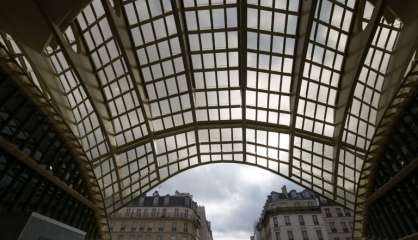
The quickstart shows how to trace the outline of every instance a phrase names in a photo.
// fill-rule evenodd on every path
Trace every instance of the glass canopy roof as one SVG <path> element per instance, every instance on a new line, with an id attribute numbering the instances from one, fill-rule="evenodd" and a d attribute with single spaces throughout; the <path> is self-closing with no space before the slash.
<path id="1" fill-rule="evenodd" d="M 55 80 L 51 83 L 45 80 L 36 65 L 10 36 L 3 34 L 0 41 L 30 73 L 34 83 L 48 100 L 54 104 L 76 136 L 92 165 L 107 207 L 110 213 L 178 172 L 203 164 L 221 162 L 233 162 L 255 165 L 279 174 L 353 209 L 360 174 L 379 116 L 379 107 L 390 59 L 403 24 L 399 21 L 387 22 L 378 8 L 367 2 L 352 0 L 251 0 L 245 1 L 223 0 L 132 0 L 107 2 L 95 0 L 82 11 L 67 30 L 62 33 L 54 27 L 56 46 L 46 48 L 43 55 L 48 61 Z"/>

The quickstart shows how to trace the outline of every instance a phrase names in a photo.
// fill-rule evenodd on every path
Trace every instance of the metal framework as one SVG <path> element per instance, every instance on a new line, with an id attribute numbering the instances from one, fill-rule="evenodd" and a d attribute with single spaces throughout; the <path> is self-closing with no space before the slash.
<path id="1" fill-rule="evenodd" d="M 14 211 L 19 212 L 38 211 L 82 229 L 94 235 L 97 230 L 102 238 L 106 239 L 107 219 L 100 191 L 88 160 L 84 156 L 77 142 L 60 116 L 30 80 L 24 70 L 18 67 L 16 60 L 20 58 L 19 53 L 8 53 L 4 48 L 0 48 L 2 59 L 1 66 L 1 135 L 0 139 L 1 151 L 1 169 L 0 180 L 4 186 L 1 193 L 1 206 L 3 212 Z M 52 203 L 55 207 L 49 209 L 45 207 Z"/>
<path id="2" fill-rule="evenodd" d="M 401 85 L 412 56 L 417 47 L 416 16 L 409 15 L 405 20 L 388 17 L 384 1 L 350 0 L 235 0 L 221 1 L 187 0 L 96 0 L 84 8 L 68 29 L 62 31 L 44 14 L 58 47 L 47 47 L 41 55 L 19 43 L 24 55 L 29 59 L 28 72 L 34 71 L 41 80 L 34 82 L 56 107 L 78 140 L 94 171 L 108 213 L 114 212 L 134 198 L 179 172 L 204 164 L 224 162 L 242 163 L 262 167 L 292 180 L 353 210 L 359 197 L 364 200 L 364 189 L 368 183 L 369 163 L 374 161 L 372 142 L 375 138 L 375 130 Z"/>
<path id="3" fill-rule="evenodd" d="M 380 120 L 377 131 L 370 146 L 368 158 L 364 163 L 359 182 L 359 187 L 357 191 L 357 196 L 355 222 L 355 229 L 354 236 L 359 237 L 363 236 L 365 232 L 367 223 L 366 217 L 369 205 L 381 198 L 388 192 L 393 189 L 403 180 L 409 175 L 417 169 L 417 159 L 402 159 L 402 161 L 411 161 L 410 163 L 402 167 L 401 170 L 392 176 L 391 179 L 376 189 L 373 189 L 375 181 L 375 174 L 379 160 L 383 158 L 383 153 L 388 142 L 390 142 L 391 136 L 396 130 L 397 125 L 401 121 L 400 117 L 406 106 L 416 95 L 418 86 L 418 80 L 417 76 L 418 70 L 418 64 L 416 54 L 408 66 L 408 73 L 405 78 L 399 85 L 399 89 Z"/>

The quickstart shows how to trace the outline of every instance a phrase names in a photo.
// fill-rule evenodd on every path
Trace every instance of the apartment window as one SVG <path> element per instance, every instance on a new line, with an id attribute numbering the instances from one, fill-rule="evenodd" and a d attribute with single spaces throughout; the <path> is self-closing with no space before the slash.
<path id="1" fill-rule="evenodd" d="M 158 232 L 163 232 L 164 230 L 164 225 L 165 224 L 161 223 L 158 230 L 160 231 Z"/>
<path id="2" fill-rule="evenodd" d="M 312 215 L 312 217 L 314 225 L 319 225 L 318 217 L 316 215 Z"/>
<path id="3" fill-rule="evenodd" d="M 332 217 L 331 213 L 329 208 L 325 208 L 325 211 L 326 217 Z"/>
<path id="4" fill-rule="evenodd" d="M 290 230 L 288 232 L 287 230 L 288 239 L 290 240 L 294 240 L 293 232 L 294 231 Z"/>
<path id="5" fill-rule="evenodd" d="M 340 240 L 339 237 L 335 237 L 334 240 Z"/>
<path id="6" fill-rule="evenodd" d="M 323 240 L 324 239 L 323 236 L 322 232 L 319 228 L 318 230 L 317 228 L 316 233 L 318 240 Z"/>
<path id="7" fill-rule="evenodd" d="M 188 231 L 188 224 L 186 223 L 184 223 L 184 229 L 183 229 L 186 234 Z"/>
<path id="8" fill-rule="evenodd" d="M 144 217 L 148 217 L 148 209 L 144 209 L 143 215 Z"/>
<path id="9" fill-rule="evenodd" d="M 303 240 L 309 240 L 308 234 L 306 230 L 303 230 L 302 233 Z"/>
<path id="10" fill-rule="evenodd" d="M 176 207 L 174 211 L 175 213 L 175 217 L 178 217 L 179 215 L 179 209 L 177 208 Z"/>
<path id="11" fill-rule="evenodd" d="M 141 209 L 137 209 L 136 212 L 136 217 L 141 217 Z"/>
<path id="12" fill-rule="evenodd" d="M 336 208 L 337 215 L 338 217 L 342 217 L 343 215 L 341 208 Z"/>
<path id="13" fill-rule="evenodd" d="M 276 231 L 275 234 L 275 240 L 280 240 L 280 232 Z"/>
<path id="14" fill-rule="evenodd" d="M 162 213 L 162 217 L 166 217 L 167 209 L 165 208 L 163 208 Z"/>
<path id="15" fill-rule="evenodd" d="M 135 232 L 136 231 L 136 227 L 131 227 L 131 232 Z"/>
<path id="16" fill-rule="evenodd" d="M 333 222 L 328 223 L 330 224 L 331 232 L 336 233 L 337 231 L 336 226 L 335 228 L 335 223 Z"/>
<path id="17" fill-rule="evenodd" d="M 278 221 L 277 217 L 273 217 L 273 223 L 275 228 L 279 227 L 278 226 Z"/>
<path id="18" fill-rule="evenodd" d="M 172 232 L 176 232 L 177 231 L 177 227 L 175 221 L 172 225 Z"/>
<path id="19" fill-rule="evenodd" d="M 147 231 L 150 231 L 148 232 L 152 231 L 153 227 L 153 223 L 150 223 L 147 229 Z"/>
<path id="20" fill-rule="evenodd" d="M 351 216 L 351 212 L 349 210 L 345 210 L 345 216 L 350 217 Z"/>
<path id="21" fill-rule="evenodd" d="M 176 240 L 176 235 L 171 235 L 170 239 L 172 240 Z"/>
<path id="22" fill-rule="evenodd" d="M 154 217 L 156 216 L 156 209 L 154 208 L 152 208 L 151 212 L 151 216 Z"/>
<path id="23" fill-rule="evenodd" d="M 344 232 L 348 232 L 349 231 L 346 223 L 345 222 L 341 222 L 341 225 Z"/>
<path id="24" fill-rule="evenodd" d="M 289 216 L 284 216 L 285 220 L 285 224 L 287 225 L 291 225 L 290 219 Z"/>
<path id="25" fill-rule="evenodd" d="M 299 222 L 299 224 L 303 226 L 304 225 L 305 225 L 304 219 L 302 215 L 300 215 L 298 216 Z"/>
<path id="26" fill-rule="evenodd" d="M 188 209 L 185 209 L 184 216 L 186 219 L 188 217 L 189 211 Z"/>
<path id="27" fill-rule="evenodd" d="M 127 208 L 126 211 L 125 215 L 126 217 L 130 217 L 132 215 L 132 211 L 131 208 Z"/>
<path id="28" fill-rule="evenodd" d="M 126 228 L 125 224 L 124 226 L 123 224 L 120 228 L 121 233 L 122 232 L 125 232 Z"/>

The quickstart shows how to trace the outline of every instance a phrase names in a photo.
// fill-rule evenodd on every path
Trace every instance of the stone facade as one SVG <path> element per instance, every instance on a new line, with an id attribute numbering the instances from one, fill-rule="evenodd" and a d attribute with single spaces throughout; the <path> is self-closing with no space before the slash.
<path id="1" fill-rule="evenodd" d="M 353 212 L 325 199 L 320 198 L 321 206 L 321 210 L 324 221 L 328 224 L 328 235 L 330 240 L 347 240 L 352 239 L 353 221 Z"/>
<path id="2" fill-rule="evenodd" d="M 352 212 L 345 209 L 330 201 L 320 198 L 312 192 L 307 190 L 300 192 L 293 190 L 288 192 L 285 185 L 281 193 L 273 192 L 269 195 L 260 218 L 256 226 L 254 236 L 252 236 L 254 240 L 340 240 L 351 239 L 352 231 L 352 220 L 353 222 Z"/>
<path id="3" fill-rule="evenodd" d="M 118 240 L 208 240 L 212 240 L 212 234 L 210 226 L 210 222 L 206 221 L 205 209 L 192 200 L 191 194 L 177 192 L 173 195 L 160 196 L 157 191 L 151 196 L 141 197 L 130 203 L 127 207 L 123 208 L 111 216 L 110 220 L 111 226 L 112 238 Z"/>

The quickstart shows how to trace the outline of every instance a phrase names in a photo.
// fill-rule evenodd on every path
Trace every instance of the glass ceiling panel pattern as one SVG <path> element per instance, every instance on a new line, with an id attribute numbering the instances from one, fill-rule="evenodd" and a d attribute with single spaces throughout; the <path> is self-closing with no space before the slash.
<path id="1" fill-rule="evenodd" d="M 373 39 L 371 46 L 368 50 L 365 62 L 363 64 L 355 89 L 351 107 L 346 120 L 343 136 L 343 140 L 347 143 L 362 149 L 367 149 L 373 136 L 375 131 L 379 100 L 382 93 L 382 89 L 390 57 L 394 48 L 401 27 L 401 23 L 397 19 L 394 23 L 390 24 L 382 17 L 379 24 Z M 369 22 L 366 15 L 365 23 Z"/>
<path id="2" fill-rule="evenodd" d="M 291 178 L 305 186 L 306 186 L 327 197 L 333 197 L 333 165 L 334 167 L 333 158 L 333 146 L 295 136 L 293 146 L 292 176 Z"/>
<path id="3" fill-rule="evenodd" d="M 58 79 L 64 90 L 63 94 L 64 94 L 74 116 L 75 124 L 77 128 L 78 132 L 73 134 L 79 137 L 83 149 L 87 154 L 88 158 L 93 161 L 97 158 L 109 152 L 109 148 L 108 144 L 105 140 L 105 136 L 99 122 L 97 114 L 94 110 L 90 99 L 89 99 L 85 90 L 82 86 L 78 78 L 64 56 L 61 48 L 54 49 L 56 50 L 47 49 L 47 53 L 49 57 L 52 66 Z M 66 32 L 65 36 L 69 43 L 75 50 L 76 47 L 76 43 L 70 27 Z"/>
<path id="4" fill-rule="evenodd" d="M 151 143 L 146 143 L 148 144 L 138 146 L 125 152 L 121 154 L 117 155 L 116 160 L 117 167 L 119 170 L 119 174 L 121 185 L 121 191 L 124 203 L 126 203 L 153 186 L 157 184 L 157 175 L 155 162 L 154 155 L 152 149 Z"/>
<path id="5" fill-rule="evenodd" d="M 342 1 L 320 0 L 317 5 L 314 19 L 309 39 L 308 48 L 304 64 L 303 75 L 299 97 L 296 122 L 296 128 L 301 129 L 318 134 L 330 137 L 334 136 L 334 117 L 336 105 L 336 99 L 342 71 L 344 56 L 346 53 L 346 49 L 348 37 L 352 23 L 355 0 Z"/>
<path id="6" fill-rule="evenodd" d="M 337 173 L 336 195 L 339 202 L 344 202 L 347 207 L 354 208 L 355 202 L 355 197 L 358 183 L 363 164 L 365 158 L 364 154 L 351 148 L 342 148 L 339 152 L 339 159 Z"/>
<path id="7" fill-rule="evenodd" d="M 246 102 L 246 118 L 250 120 L 260 121 L 289 126 L 290 122 L 290 94 L 291 78 L 295 48 L 296 29 L 298 18 L 299 1 L 261 1 L 259 6 L 258 1 L 247 1 L 247 79 Z"/>
<path id="8" fill-rule="evenodd" d="M 157 153 L 156 155 L 158 166 L 160 179 L 165 179 L 169 176 L 171 176 L 184 169 L 191 166 L 198 164 L 197 149 L 196 140 L 194 132 L 190 131 L 184 133 L 176 134 L 176 135 L 158 139 L 154 141 L 155 147 Z"/>
<path id="9" fill-rule="evenodd" d="M 127 17 L 130 31 L 132 35 L 135 50 L 138 58 L 144 86 L 146 91 L 147 99 L 143 99 L 150 106 L 150 117 L 154 131 L 159 131 L 188 124 L 193 121 L 191 109 L 191 100 L 188 94 L 188 88 L 178 33 L 175 23 L 173 12 L 173 7 L 170 1 L 151 1 L 142 0 L 133 2 L 125 2 L 124 7 Z"/>
<path id="10" fill-rule="evenodd" d="M 230 1 L 226 4 L 221 4 L 221 1 L 200 1 L 196 2 L 192 1 L 184 1 L 184 12 L 186 20 L 187 35 L 190 51 L 195 90 L 195 95 L 196 115 L 197 121 L 205 121 L 242 119 L 241 100 L 239 81 L 238 56 L 238 24 L 237 5 L 236 1 Z"/>
<path id="11" fill-rule="evenodd" d="M 358 68 L 358 76 L 352 87 L 353 98 L 347 101 L 341 137 L 334 129 L 342 123 L 335 123 L 342 77 L 346 69 L 343 63 L 350 54 L 350 43 L 356 18 L 360 18 L 363 29 L 371 20 L 373 7 L 367 2 L 365 14 L 354 14 L 359 8 L 357 0 L 317 0 L 311 15 L 300 10 L 308 0 L 249 0 L 245 1 L 227 0 L 123 0 L 121 5 L 95 0 L 83 10 L 63 35 L 74 51 L 87 57 L 92 67 L 92 79 L 83 79 L 75 65 L 61 47 L 47 48 L 44 54 L 50 62 L 75 121 L 76 135 L 92 164 L 107 207 L 110 212 L 171 176 L 197 165 L 221 162 L 232 162 L 248 164 L 272 171 L 339 202 L 353 208 L 359 175 L 375 130 L 380 99 L 389 61 L 395 52 L 398 35 L 402 33 L 402 22 L 396 21 L 390 24 L 381 17 L 364 57 Z M 36 78 L 15 42 L 1 35 L 0 43 L 17 55 L 17 60 Z M 306 56 L 295 56 L 301 49 L 306 49 Z M 299 32 L 307 22 L 309 27 L 306 33 Z M 109 13 L 113 7 L 118 8 L 114 17 Z M 124 28 L 126 35 L 121 34 L 117 27 Z M 44 85 L 36 84 L 46 93 Z M 131 65 L 139 76 L 132 73 Z"/>
<path id="12" fill-rule="evenodd" d="M 134 82 L 128 73 L 125 61 L 113 36 L 102 5 L 99 1 L 93 1 L 93 3 L 86 7 L 77 18 L 81 31 L 86 44 L 88 53 L 91 58 L 98 78 L 100 82 L 98 83 L 104 96 L 109 114 L 111 119 L 116 140 L 116 145 L 119 146 L 140 138 L 148 134 L 145 124 L 145 119 L 142 113 L 139 103 L 139 97 L 135 92 Z"/>

